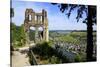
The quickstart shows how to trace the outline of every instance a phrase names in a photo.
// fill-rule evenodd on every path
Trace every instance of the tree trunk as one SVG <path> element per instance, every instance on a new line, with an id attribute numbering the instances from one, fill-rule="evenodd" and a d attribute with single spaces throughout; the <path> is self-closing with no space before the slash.
<path id="1" fill-rule="evenodd" d="M 88 16 L 87 29 L 87 47 L 86 51 L 87 55 L 86 53 L 87 61 L 93 61 L 93 33 L 92 35 L 93 31 L 93 30 L 92 26 L 93 24 L 92 17 L 92 7 L 90 6 L 88 6 Z"/>

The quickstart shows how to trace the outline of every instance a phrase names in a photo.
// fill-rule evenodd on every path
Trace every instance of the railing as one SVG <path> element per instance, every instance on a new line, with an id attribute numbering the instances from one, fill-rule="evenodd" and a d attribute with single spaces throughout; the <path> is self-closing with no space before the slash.
<path id="1" fill-rule="evenodd" d="M 36 59 L 32 50 L 30 48 L 30 56 L 31 64 L 34 65 L 38 65 Z"/>

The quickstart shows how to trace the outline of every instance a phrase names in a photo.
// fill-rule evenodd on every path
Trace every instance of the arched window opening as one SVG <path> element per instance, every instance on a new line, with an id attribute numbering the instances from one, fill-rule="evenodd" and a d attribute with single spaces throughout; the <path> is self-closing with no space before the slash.
<path id="1" fill-rule="evenodd" d="M 32 15 L 29 15 L 29 19 L 31 22 L 32 18 Z"/>

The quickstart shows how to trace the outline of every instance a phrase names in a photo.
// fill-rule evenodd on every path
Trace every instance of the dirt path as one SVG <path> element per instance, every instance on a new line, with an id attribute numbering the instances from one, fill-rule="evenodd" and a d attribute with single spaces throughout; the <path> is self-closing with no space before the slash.
<path id="1" fill-rule="evenodd" d="M 29 59 L 26 53 L 22 53 L 18 51 L 14 51 L 14 55 L 12 57 L 12 67 L 20 67 L 29 66 L 29 64 L 30 66 Z"/>
<path id="2" fill-rule="evenodd" d="M 29 59 L 29 57 L 27 55 L 27 51 L 29 50 L 29 46 L 24 46 L 26 47 L 22 47 L 17 50 L 19 51 L 13 51 L 12 60 L 11 65 L 12 63 L 12 67 L 19 67 L 30 66 Z M 33 43 L 31 43 L 30 46 L 35 46 L 35 44 Z"/>

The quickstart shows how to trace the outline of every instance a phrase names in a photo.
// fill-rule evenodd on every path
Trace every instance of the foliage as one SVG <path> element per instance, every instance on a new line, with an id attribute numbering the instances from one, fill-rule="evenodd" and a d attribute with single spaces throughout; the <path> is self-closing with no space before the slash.
<path id="1" fill-rule="evenodd" d="M 24 45 L 26 40 L 25 38 L 25 34 L 23 25 L 19 26 L 17 26 L 13 23 L 11 23 L 11 34 L 10 32 L 11 36 L 11 41 L 14 47 L 19 47 Z"/>
<path id="2" fill-rule="evenodd" d="M 78 54 L 76 55 L 74 60 L 76 61 L 74 62 L 81 62 L 82 60 L 80 55 Z"/>
<path id="3" fill-rule="evenodd" d="M 50 43 L 45 42 L 43 43 L 38 43 L 34 49 L 33 48 L 34 53 L 38 53 L 40 56 L 44 56 L 46 58 L 47 57 L 48 58 L 53 54 L 54 54 L 53 50 L 48 44 Z"/>
<path id="4" fill-rule="evenodd" d="M 29 36 L 30 41 L 34 40 L 35 38 L 35 31 L 31 30 L 30 29 Z"/>
<path id="5" fill-rule="evenodd" d="M 58 57 L 52 56 L 49 60 L 50 63 L 55 64 L 56 63 L 57 64 L 62 62 Z"/>
<path id="6" fill-rule="evenodd" d="M 34 47 L 32 49 L 35 55 L 38 55 L 40 58 L 41 62 L 43 62 L 43 64 L 50 64 L 51 63 L 52 64 L 57 63 L 61 63 L 62 62 L 62 58 L 61 60 L 57 55 L 57 54 L 53 48 L 51 47 L 51 43 L 45 42 L 41 43 L 39 43 Z"/>
<path id="7" fill-rule="evenodd" d="M 83 5 L 71 4 L 62 4 L 58 3 L 60 4 L 55 3 L 51 3 L 54 5 L 58 5 L 59 8 L 62 13 L 65 13 L 68 18 L 69 18 L 73 11 L 76 10 L 77 10 L 77 14 L 76 18 L 77 22 L 82 18 L 83 18 L 83 14 L 86 14 L 86 17 L 84 21 L 83 19 L 83 23 L 87 23 L 88 17 L 88 10 L 89 4 L 87 7 L 87 5 Z M 95 23 L 96 25 L 96 6 L 89 5 L 93 8 L 90 10 L 92 10 L 91 13 L 92 11 L 91 15 L 92 13 L 92 17 L 93 25 Z"/>
<path id="8" fill-rule="evenodd" d="M 15 35 L 16 37 L 15 31 L 16 33 L 16 25 L 13 23 L 11 23 L 11 34 L 10 32 L 11 36 L 11 41 L 14 42 L 15 42 L 16 38 Z"/>

